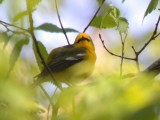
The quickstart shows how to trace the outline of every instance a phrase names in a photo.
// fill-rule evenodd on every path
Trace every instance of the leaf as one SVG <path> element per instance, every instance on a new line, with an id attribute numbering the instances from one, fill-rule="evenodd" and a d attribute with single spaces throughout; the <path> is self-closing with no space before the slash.
<path id="1" fill-rule="evenodd" d="M 4 42 L 3 49 L 6 47 L 10 39 L 12 38 L 13 34 L 12 35 L 8 35 L 7 32 L 4 32 L 0 33 L 0 42 Z"/>
<path id="2" fill-rule="evenodd" d="M 105 15 L 107 16 L 101 16 L 95 17 L 90 26 L 92 26 L 98 28 L 112 28 L 116 26 L 116 23 L 113 17 L 109 15 Z"/>
<path id="3" fill-rule="evenodd" d="M 117 7 L 113 6 L 105 13 L 107 13 L 113 15 L 113 17 L 118 18 L 120 15 L 120 11 Z"/>
<path id="4" fill-rule="evenodd" d="M 47 51 L 45 47 L 42 43 L 43 42 L 38 41 L 38 45 L 41 53 L 45 61 L 47 60 L 48 55 Z M 43 66 L 40 58 L 37 52 L 37 50 L 35 44 L 33 44 L 33 48 L 34 54 L 36 58 L 37 63 L 40 69 L 41 70 Z"/>
<path id="5" fill-rule="evenodd" d="M 63 32 L 62 29 L 53 24 L 49 23 L 45 23 L 35 28 L 37 30 L 43 30 L 47 32 Z M 78 31 L 71 28 L 64 28 L 65 32 L 78 32 Z"/>
<path id="6" fill-rule="evenodd" d="M 12 70 L 19 56 L 23 46 L 28 44 L 29 42 L 29 40 L 28 39 L 25 39 L 18 41 L 15 45 L 12 51 L 9 61 L 10 67 L 10 72 Z"/>
<path id="7" fill-rule="evenodd" d="M 4 42 L 8 41 L 8 37 L 9 37 L 7 33 L 8 32 L 4 32 L 0 33 L 0 43 L 3 42 Z"/>
<path id="8" fill-rule="evenodd" d="M 120 32 L 125 33 L 127 32 L 129 24 L 128 23 L 127 19 L 122 17 L 121 16 L 118 20 L 118 23 L 117 28 Z"/>
<path id="9" fill-rule="evenodd" d="M 97 1 L 99 5 L 100 6 L 104 0 L 97 0 Z"/>
<path id="10" fill-rule="evenodd" d="M 19 21 L 17 20 L 21 19 L 27 15 L 28 15 L 28 12 L 27 11 L 23 11 L 23 12 L 18 13 L 13 19 L 14 22 Z"/>
<path id="11" fill-rule="evenodd" d="M 146 11 L 145 12 L 143 19 L 143 21 L 145 17 L 154 10 L 155 10 L 158 4 L 158 0 L 151 0 Z"/>
<path id="12" fill-rule="evenodd" d="M 122 0 L 122 3 L 126 2 L 124 1 L 126 0 Z"/>
<path id="13" fill-rule="evenodd" d="M 1 3 L 5 0 L 0 0 L 0 4 L 3 4 Z"/>
<path id="14" fill-rule="evenodd" d="M 40 0 L 29 0 L 29 6 L 33 9 L 42 1 Z"/>

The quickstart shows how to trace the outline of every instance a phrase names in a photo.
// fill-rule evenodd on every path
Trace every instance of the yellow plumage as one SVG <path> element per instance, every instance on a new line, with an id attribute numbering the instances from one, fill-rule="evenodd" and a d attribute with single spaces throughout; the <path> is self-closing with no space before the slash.
<path id="1" fill-rule="evenodd" d="M 76 38 L 74 44 L 61 47 L 54 49 L 50 53 L 46 62 L 48 66 L 51 70 L 52 71 L 54 76 L 57 81 L 62 82 L 69 84 L 74 84 L 80 82 L 89 76 L 92 72 L 93 71 L 96 60 L 96 57 L 94 45 L 92 40 L 88 34 L 84 33 L 80 33 Z M 50 76 L 46 68 L 44 67 L 39 75 L 37 76 L 38 78 L 35 83 L 36 85 L 46 81 L 51 80 Z"/>

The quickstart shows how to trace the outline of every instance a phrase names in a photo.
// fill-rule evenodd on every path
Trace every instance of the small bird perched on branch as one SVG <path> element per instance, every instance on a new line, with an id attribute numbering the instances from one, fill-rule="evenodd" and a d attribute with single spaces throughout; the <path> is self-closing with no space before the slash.
<path id="1" fill-rule="evenodd" d="M 89 76 L 92 72 L 94 68 L 96 60 L 96 56 L 95 49 L 93 42 L 91 38 L 88 34 L 84 33 L 80 33 L 76 38 L 74 43 L 72 45 L 68 45 L 61 47 L 53 49 L 49 55 L 47 60 L 46 63 L 49 69 L 52 71 L 56 81 L 62 82 L 70 85 L 78 83 L 82 81 Z M 52 81 L 51 77 L 49 74 L 48 70 L 44 67 L 39 75 L 35 76 L 37 77 L 37 79 L 34 83 L 33 86 L 35 86 L 47 81 Z"/>

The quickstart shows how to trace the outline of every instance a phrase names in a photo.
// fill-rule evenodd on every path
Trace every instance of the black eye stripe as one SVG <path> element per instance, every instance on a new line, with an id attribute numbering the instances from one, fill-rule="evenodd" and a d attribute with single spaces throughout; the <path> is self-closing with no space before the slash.
<path id="1" fill-rule="evenodd" d="M 91 41 L 91 40 L 82 36 L 83 37 L 76 42 L 79 43 L 79 42 L 87 40 L 88 42 Z"/>

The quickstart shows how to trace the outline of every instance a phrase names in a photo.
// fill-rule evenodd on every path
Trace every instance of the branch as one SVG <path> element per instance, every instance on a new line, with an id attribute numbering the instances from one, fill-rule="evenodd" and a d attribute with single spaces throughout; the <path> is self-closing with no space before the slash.
<path id="1" fill-rule="evenodd" d="M 94 19 L 101 8 L 105 1 L 106 0 L 103 0 L 101 5 L 100 5 L 98 9 L 89 23 L 83 31 L 83 33 L 86 31 Z"/>
<path id="2" fill-rule="evenodd" d="M 156 24 L 155 28 L 152 35 L 148 41 L 149 42 L 146 42 L 142 48 L 138 51 L 135 50 L 134 46 L 132 46 L 132 48 L 135 54 L 135 59 L 137 66 L 139 72 L 140 72 L 139 61 L 138 63 L 139 56 L 142 52 L 151 42 L 151 41 L 156 40 L 154 39 L 160 35 L 160 33 L 157 34 L 157 31 L 160 20 L 160 15 L 159 17 Z"/>
<path id="3" fill-rule="evenodd" d="M 33 21 L 31 7 L 29 4 L 29 0 L 25 0 L 27 1 L 27 9 L 29 17 L 30 29 L 29 33 L 30 31 L 30 33 L 36 48 L 38 54 L 42 62 L 42 63 L 49 73 L 50 75 L 53 80 L 54 84 L 60 89 L 62 89 L 61 85 L 56 81 L 52 73 L 52 72 L 45 62 L 45 61 L 41 53 L 39 48 L 38 43 L 34 34 L 34 30 Z"/>
<path id="4" fill-rule="evenodd" d="M 160 33 L 157 34 L 157 29 L 158 29 L 158 26 L 160 21 L 160 15 L 158 19 L 153 33 L 152 36 L 150 38 L 147 43 L 145 43 L 145 45 L 137 53 L 139 55 L 148 45 L 153 40 L 155 40 L 156 37 L 158 37 L 160 35 Z M 156 35 L 157 34 L 157 35 Z"/>
<path id="5" fill-rule="evenodd" d="M 112 52 L 108 50 L 104 43 L 104 41 L 101 36 L 101 34 L 99 34 L 99 37 L 101 41 L 103 46 L 108 53 L 112 55 L 117 57 L 122 58 L 129 60 L 131 60 L 135 61 L 135 58 L 131 58 L 123 56 L 123 57 L 120 55 L 115 54 Z"/>
<path id="6" fill-rule="evenodd" d="M 132 48 L 135 54 L 135 60 L 137 67 L 138 72 L 140 72 L 139 57 L 139 53 L 138 55 L 137 52 L 134 47 L 133 45 Z"/>
<path id="7" fill-rule="evenodd" d="M 120 77 L 122 77 L 123 65 L 124 57 L 123 59 L 124 55 L 124 51 L 125 43 L 127 35 L 126 33 L 124 38 L 123 40 L 122 33 L 120 31 L 119 33 L 121 39 L 122 49 L 121 57 L 122 55 L 120 66 Z"/>
<path id="8" fill-rule="evenodd" d="M 22 28 L 18 26 L 11 24 L 8 23 L 1 20 L 0 19 L 0 23 L 4 26 L 8 28 L 7 29 L 9 28 L 6 26 L 10 26 L 20 29 L 29 33 L 29 30 L 27 29 Z"/>
<path id="9" fill-rule="evenodd" d="M 53 106 L 53 104 L 52 100 L 46 91 L 42 86 L 43 85 L 39 85 L 41 89 L 47 97 L 51 105 Z"/>
<path id="10" fill-rule="evenodd" d="M 70 43 L 66 33 L 63 26 L 59 13 L 57 5 L 57 0 L 55 0 L 56 10 L 58 17 L 59 22 L 61 26 L 61 28 L 66 38 L 68 45 L 70 45 Z"/>

